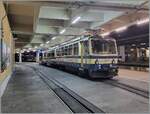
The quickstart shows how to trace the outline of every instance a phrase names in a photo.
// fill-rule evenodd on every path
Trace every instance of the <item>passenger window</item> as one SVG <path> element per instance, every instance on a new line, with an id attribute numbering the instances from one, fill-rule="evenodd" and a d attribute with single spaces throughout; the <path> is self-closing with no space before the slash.
<path id="1" fill-rule="evenodd" d="M 53 58 L 55 54 L 54 55 L 54 51 L 52 51 L 52 58 Z"/>
<path id="2" fill-rule="evenodd" d="M 61 48 L 59 48 L 59 56 L 61 56 Z"/>
<path id="3" fill-rule="evenodd" d="M 65 50 L 65 54 L 63 55 L 68 55 L 68 47 L 66 45 Z"/>
<path id="4" fill-rule="evenodd" d="M 47 56 L 48 59 L 50 57 L 50 53 L 48 53 Z"/>
<path id="5" fill-rule="evenodd" d="M 78 55 L 78 43 L 77 43 L 73 45 L 73 47 L 74 55 Z"/>
<path id="6" fill-rule="evenodd" d="M 72 45 L 70 45 L 68 51 L 68 55 L 72 55 L 72 50 L 73 52 Z"/>
<path id="7" fill-rule="evenodd" d="M 58 49 L 56 50 L 57 56 L 60 56 L 60 49 Z"/>
<path id="8" fill-rule="evenodd" d="M 61 50 L 61 55 L 64 56 L 64 48 L 61 48 L 60 52 Z"/>
<path id="9" fill-rule="evenodd" d="M 84 50 L 84 55 L 89 55 L 89 44 L 88 40 L 83 42 Z"/>

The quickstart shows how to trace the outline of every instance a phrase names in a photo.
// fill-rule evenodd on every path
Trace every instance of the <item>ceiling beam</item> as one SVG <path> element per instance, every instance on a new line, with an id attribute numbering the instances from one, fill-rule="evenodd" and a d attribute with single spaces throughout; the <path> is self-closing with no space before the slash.
<path id="1" fill-rule="evenodd" d="M 16 4 L 27 4 L 33 6 L 31 5 L 38 6 L 46 6 L 64 8 L 77 8 L 86 6 L 87 7 L 90 9 L 100 10 L 104 10 L 119 11 L 124 11 L 139 10 L 139 9 L 144 11 L 148 11 L 149 9 L 144 7 L 140 8 L 142 7 L 139 8 L 139 5 L 132 5 L 129 3 L 130 4 L 124 3 L 118 3 L 106 2 L 102 1 L 104 2 L 98 2 L 98 5 L 93 3 L 92 5 L 92 3 L 84 2 L 62 2 L 48 1 L 50 2 L 46 1 L 42 2 L 38 1 L 34 2 L 16 2 Z M 7 3 L 11 3 L 13 2 L 9 2 Z"/>
<path id="2" fill-rule="evenodd" d="M 38 24 L 38 25 L 42 25 L 52 27 L 63 27 L 64 25 L 64 20 L 50 19 L 41 19 L 40 17 Z"/>
<path id="3" fill-rule="evenodd" d="M 26 35 L 33 35 L 31 36 L 38 35 L 48 35 L 61 36 L 81 36 L 81 35 L 67 34 L 68 35 L 62 34 L 50 34 L 46 33 L 48 34 L 44 33 L 46 34 L 42 33 L 38 33 L 28 32 L 16 31 L 12 31 L 13 34 L 17 34 Z"/>
<path id="4" fill-rule="evenodd" d="M 34 12 L 33 23 L 33 31 L 35 32 L 37 28 L 37 24 L 39 20 L 38 15 L 39 17 L 40 6 L 39 8 L 38 6 L 34 8 Z"/>

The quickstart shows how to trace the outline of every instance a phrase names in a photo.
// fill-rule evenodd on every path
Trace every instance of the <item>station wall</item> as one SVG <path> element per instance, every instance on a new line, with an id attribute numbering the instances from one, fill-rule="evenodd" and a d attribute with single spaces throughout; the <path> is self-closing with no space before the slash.
<path id="1" fill-rule="evenodd" d="M 13 52 L 14 47 L 13 38 L 11 31 L 6 13 L 6 11 L 3 3 L 2 2 L 1 0 L 0 3 L 0 95 L 1 97 L 5 89 L 9 79 L 12 73 L 13 65 L 13 57 L 14 59 L 13 55 L 15 54 L 13 54 L 14 50 Z"/>

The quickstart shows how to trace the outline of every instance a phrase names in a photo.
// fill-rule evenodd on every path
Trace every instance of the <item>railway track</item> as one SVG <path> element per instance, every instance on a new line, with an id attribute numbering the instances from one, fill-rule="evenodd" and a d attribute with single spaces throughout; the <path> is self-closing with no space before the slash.
<path id="1" fill-rule="evenodd" d="M 149 91 L 143 90 L 139 88 L 134 87 L 123 83 L 118 82 L 117 80 L 110 79 L 108 80 L 103 81 L 103 82 L 113 86 L 115 86 L 128 91 L 143 97 L 149 99 Z"/>
<path id="2" fill-rule="evenodd" d="M 42 72 L 39 70 L 35 68 L 30 66 L 32 68 L 33 68 L 40 77 L 46 84 L 49 88 L 49 89 L 53 90 L 58 97 L 66 104 L 73 113 L 106 113 L 106 112 L 99 108 L 94 105 L 85 99 L 74 92 L 68 88 L 67 87 L 56 80 L 52 78 L 48 77 Z"/>
<path id="3" fill-rule="evenodd" d="M 121 83 L 116 80 L 110 79 L 112 80 L 107 80 L 103 81 L 103 82 L 113 86 L 115 86 L 128 91 L 143 97 L 148 99 L 149 97 L 149 92 L 135 87 L 122 83 Z"/>

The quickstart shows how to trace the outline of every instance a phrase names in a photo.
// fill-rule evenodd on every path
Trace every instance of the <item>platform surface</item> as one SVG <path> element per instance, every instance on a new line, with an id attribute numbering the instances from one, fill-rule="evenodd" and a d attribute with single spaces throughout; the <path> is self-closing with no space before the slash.
<path id="1" fill-rule="evenodd" d="M 132 70 L 126 69 L 119 69 L 119 77 L 128 79 L 137 80 L 138 81 L 149 82 L 149 72 L 139 71 Z"/>
<path id="2" fill-rule="evenodd" d="M 1 109 L 3 113 L 70 113 L 70 111 L 63 103 L 54 93 L 53 91 L 48 89 L 44 82 L 38 77 L 32 69 L 26 66 L 22 65 L 16 65 L 15 70 L 15 72 L 11 78 L 5 91 L 3 96 L 2 97 Z"/>

